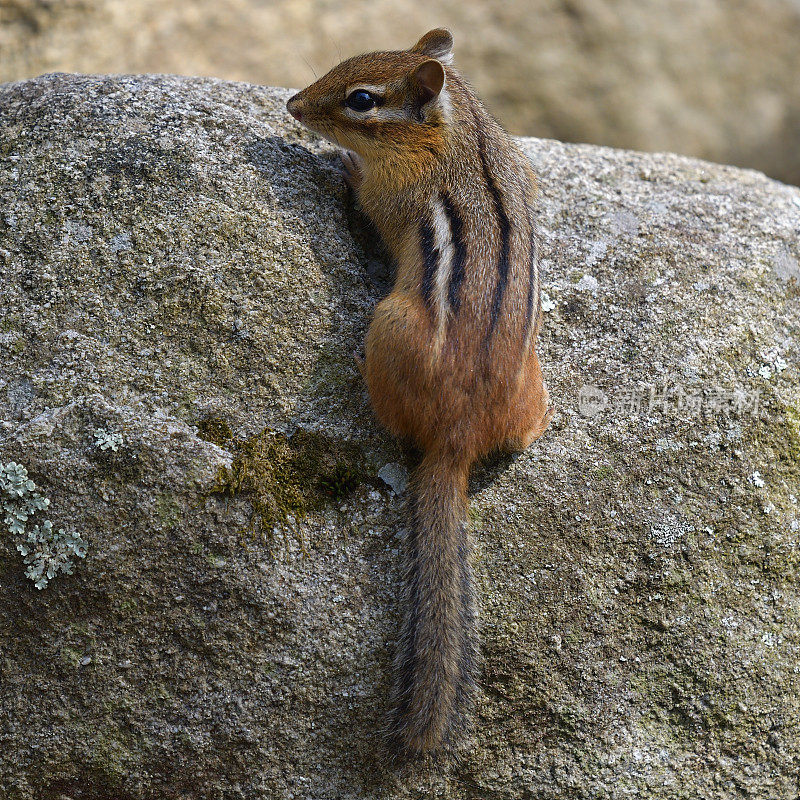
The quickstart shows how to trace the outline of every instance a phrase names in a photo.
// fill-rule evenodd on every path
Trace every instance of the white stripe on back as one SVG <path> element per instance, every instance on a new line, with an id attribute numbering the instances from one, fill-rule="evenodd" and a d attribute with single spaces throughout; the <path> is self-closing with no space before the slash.
<path id="1" fill-rule="evenodd" d="M 447 319 L 449 306 L 448 293 L 454 250 L 452 240 L 452 233 L 448 216 L 440 200 L 435 198 L 432 205 L 433 215 L 434 245 L 439 254 L 437 270 L 434 279 L 434 302 L 437 312 L 437 320 L 438 332 L 440 336 L 444 331 L 444 324 Z"/>

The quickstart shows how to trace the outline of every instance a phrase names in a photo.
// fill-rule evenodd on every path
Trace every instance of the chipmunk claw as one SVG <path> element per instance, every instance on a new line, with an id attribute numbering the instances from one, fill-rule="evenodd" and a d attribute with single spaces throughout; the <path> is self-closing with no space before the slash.
<path id="1" fill-rule="evenodd" d="M 340 153 L 340 157 L 345 170 L 344 178 L 349 187 L 355 191 L 357 191 L 361 184 L 363 179 L 362 166 L 362 160 L 354 151 L 345 150 Z"/>
<path id="2" fill-rule="evenodd" d="M 353 357 L 355 361 L 361 375 L 364 380 L 366 380 L 365 364 L 365 360 L 363 356 L 357 351 L 353 351 Z"/>

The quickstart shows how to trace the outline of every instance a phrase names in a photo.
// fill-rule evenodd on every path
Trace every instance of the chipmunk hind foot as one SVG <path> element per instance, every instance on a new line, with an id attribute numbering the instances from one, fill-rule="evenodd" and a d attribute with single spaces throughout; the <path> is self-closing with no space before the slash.
<path id="1" fill-rule="evenodd" d="M 544 434 L 550 423 L 555 410 L 554 406 L 549 405 L 546 411 L 535 425 L 522 434 L 517 435 L 510 437 L 504 441 L 501 447 L 502 450 L 509 453 L 520 453 L 527 449 L 530 445 Z"/>

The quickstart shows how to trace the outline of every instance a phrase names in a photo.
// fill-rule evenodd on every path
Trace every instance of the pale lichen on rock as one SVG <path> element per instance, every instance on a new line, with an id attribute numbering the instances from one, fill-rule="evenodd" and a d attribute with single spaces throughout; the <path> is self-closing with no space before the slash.
<path id="1" fill-rule="evenodd" d="M 383 465 L 404 462 L 398 447 L 375 424 L 352 356 L 386 281 L 378 245 L 350 202 L 333 152 L 286 118 L 286 91 L 191 78 L 50 76 L 0 87 L 0 459 L 25 464 L 64 520 L 92 540 L 91 557 L 42 594 L 25 578 L 12 546 L 0 565 L 3 683 L 0 705 L 0 796 L 11 798 L 342 798 L 698 798 L 784 800 L 795 797 L 800 743 L 800 376 L 799 191 L 750 172 L 682 158 L 522 139 L 540 175 L 543 286 L 554 302 L 543 320 L 543 368 L 558 412 L 548 435 L 519 458 L 489 462 L 473 478 L 470 520 L 477 542 L 485 660 L 473 748 L 456 770 L 395 774 L 386 765 L 379 742 L 393 644 L 403 503 L 378 476 Z M 294 528 L 299 537 L 241 536 L 255 524 Z M 97 446 L 98 430 L 125 435 L 117 450 Z M 592 399 L 591 414 L 580 413 L 581 390 Z"/>
<path id="2" fill-rule="evenodd" d="M 62 528 L 54 529 L 51 520 L 40 520 L 41 513 L 50 506 L 50 501 L 39 492 L 34 481 L 29 478 L 25 466 L 13 462 L 6 464 L 0 463 L 0 509 L 4 516 L 4 523 L 26 565 L 25 576 L 32 580 L 37 589 L 44 589 L 59 573 L 72 574 L 74 562 L 72 558 L 85 558 L 87 546 L 82 537 L 73 531 Z"/>

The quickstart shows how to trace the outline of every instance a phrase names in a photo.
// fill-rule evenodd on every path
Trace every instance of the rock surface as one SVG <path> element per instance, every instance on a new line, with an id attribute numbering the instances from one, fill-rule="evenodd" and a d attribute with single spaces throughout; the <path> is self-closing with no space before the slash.
<path id="1" fill-rule="evenodd" d="M 760 169 L 787 182 L 800 184 L 800 5 L 797 0 L 524 0 L 484 0 L 478 4 L 441 0 L 187 0 L 0 0 L 0 81 L 28 78 L 53 70 L 88 72 L 174 72 L 285 86 L 304 86 L 344 56 L 371 49 L 409 47 L 425 30 L 445 24 L 455 31 L 457 61 L 504 124 L 517 133 L 646 150 L 667 150 Z"/>
<path id="2" fill-rule="evenodd" d="M 115 78 L 52 75 L 0 87 L 0 462 L 21 462 L 50 501 L 49 517 L 88 539 L 87 558 L 39 592 L 26 577 L 11 534 L 0 534 L 0 794 L 9 800 L 220 798 L 509 798 L 785 799 L 797 797 L 800 743 L 800 191 L 745 171 L 669 155 L 648 155 L 532 139 L 521 141 L 542 177 L 541 225 L 547 303 L 540 352 L 558 413 L 547 436 L 517 459 L 488 462 L 472 479 L 471 524 L 476 539 L 485 661 L 473 744 L 461 764 L 391 769 L 375 734 L 381 724 L 394 632 L 404 502 L 378 475 L 388 473 L 399 492 L 405 456 L 374 422 L 351 355 L 360 345 L 371 308 L 390 280 L 381 251 L 348 197 L 334 154 L 286 117 L 283 91 L 217 81 L 158 76 Z"/>

